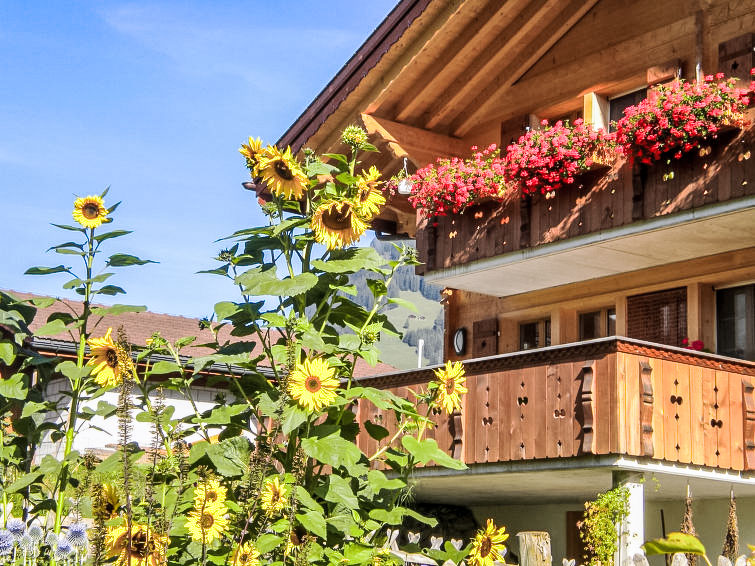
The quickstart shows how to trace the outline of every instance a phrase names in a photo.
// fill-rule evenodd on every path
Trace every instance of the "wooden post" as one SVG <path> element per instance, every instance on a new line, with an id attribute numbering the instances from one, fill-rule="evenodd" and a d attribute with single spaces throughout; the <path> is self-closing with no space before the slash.
<path id="1" fill-rule="evenodd" d="M 550 538 L 548 532 L 536 531 L 526 531 L 517 533 L 519 544 L 520 566 L 551 566 L 552 563 Z"/>

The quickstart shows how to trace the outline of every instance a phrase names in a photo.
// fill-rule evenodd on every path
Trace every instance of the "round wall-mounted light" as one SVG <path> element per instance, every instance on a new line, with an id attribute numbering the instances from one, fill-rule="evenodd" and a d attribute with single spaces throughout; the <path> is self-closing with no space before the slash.
<path id="1" fill-rule="evenodd" d="M 463 327 L 456 330 L 453 336 L 453 348 L 456 355 L 459 356 L 465 354 L 466 348 L 466 328 Z"/>

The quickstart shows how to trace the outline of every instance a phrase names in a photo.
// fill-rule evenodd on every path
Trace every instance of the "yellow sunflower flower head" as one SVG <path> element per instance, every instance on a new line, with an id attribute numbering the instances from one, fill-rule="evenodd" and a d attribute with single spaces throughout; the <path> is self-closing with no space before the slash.
<path id="1" fill-rule="evenodd" d="M 506 549 L 504 542 L 510 537 L 505 531 L 505 527 L 497 528 L 492 519 L 488 519 L 486 528 L 479 531 L 472 542 L 472 549 L 470 553 L 468 561 L 471 566 L 492 566 L 495 561 L 503 562 Z"/>
<path id="2" fill-rule="evenodd" d="M 237 547 L 233 555 L 232 566 L 259 566 L 259 558 L 260 554 L 252 542 L 247 542 Z"/>
<path id="3" fill-rule="evenodd" d="M 104 336 L 100 338 L 90 338 L 88 342 L 91 359 L 87 362 L 87 366 L 93 366 L 92 373 L 96 383 L 102 387 L 113 387 L 119 385 L 132 369 L 133 365 L 128 354 L 120 344 L 115 344 L 111 337 L 112 328 L 109 328 Z"/>
<path id="4" fill-rule="evenodd" d="M 86 228 L 96 228 L 105 222 L 109 222 L 110 219 L 107 218 L 108 211 L 105 207 L 102 196 L 92 195 L 85 197 L 77 198 L 74 203 L 73 216 L 74 220 Z"/>
<path id="5" fill-rule="evenodd" d="M 259 138 L 254 139 L 249 137 L 249 144 L 242 144 L 238 151 L 245 157 L 246 165 L 249 170 L 252 177 L 256 177 L 259 176 L 259 172 L 258 168 L 260 155 L 262 147 L 262 140 Z"/>
<path id="6" fill-rule="evenodd" d="M 357 207 L 354 202 L 345 199 L 340 201 L 327 201 L 316 208 L 313 214 L 311 225 L 316 241 L 324 245 L 329 249 L 342 248 L 358 240 L 367 228 L 367 224 L 357 211 Z"/>
<path id="7" fill-rule="evenodd" d="M 108 555 L 117 557 L 116 564 L 120 566 L 164 566 L 166 562 L 166 551 L 168 540 L 168 536 L 156 534 L 148 525 L 133 523 L 131 530 L 131 539 L 129 545 L 128 527 L 124 525 L 108 528 L 105 541 Z"/>
<path id="8" fill-rule="evenodd" d="M 308 184 L 308 179 L 293 155 L 289 146 L 283 153 L 276 146 L 268 146 L 259 153 L 258 166 L 258 172 L 273 194 L 289 199 L 298 200 L 302 198 Z"/>
<path id="9" fill-rule="evenodd" d="M 112 484 L 106 483 L 102 485 L 102 497 L 103 511 L 108 517 L 112 518 L 116 516 L 120 507 L 120 501 L 116 487 Z"/>
<path id="10" fill-rule="evenodd" d="M 204 506 L 209 505 L 220 505 L 225 503 L 227 492 L 226 488 L 220 485 L 219 481 L 214 478 L 209 478 L 200 482 L 195 488 L 194 501 L 195 508 L 200 509 Z"/>
<path id="11" fill-rule="evenodd" d="M 305 359 L 303 363 L 298 363 L 295 369 L 290 375 L 288 381 L 288 390 L 290 395 L 301 407 L 306 409 L 310 412 L 316 412 L 329 405 L 338 397 L 336 391 L 339 385 L 339 381 L 335 376 L 335 368 L 330 367 L 327 361 L 321 358 Z"/>
<path id="12" fill-rule="evenodd" d="M 191 538 L 195 541 L 205 544 L 209 544 L 222 536 L 228 524 L 228 522 L 225 516 L 226 508 L 224 503 L 218 504 L 211 504 L 207 503 L 200 506 L 195 506 L 187 516 L 186 527 L 190 534 Z"/>
<path id="13" fill-rule="evenodd" d="M 379 188 L 380 171 L 374 166 L 371 166 L 367 172 L 363 172 L 357 179 L 357 195 L 355 202 L 357 210 L 360 216 L 369 219 L 379 213 L 381 207 L 385 204 L 386 200 Z"/>
<path id="14" fill-rule="evenodd" d="M 436 388 L 435 400 L 447 414 L 451 414 L 457 410 L 461 410 L 461 395 L 467 393 L 467 389 L 465 386 L 465 369 L 460 361 L 455 362 L 447 361 L 445 367 L 434 372 L 437 379 Z"/>
<path id="15" fill-rule="evenodd" d="M 260 497 L 260 504 L 262 509 L 266 512 L 268 516 L 273 516 L 281 513 L 288 503 L 289 488 L 285 484 L 281 484 L 278 477 L 275 477 L 266 481 L 263 487 Z"/>

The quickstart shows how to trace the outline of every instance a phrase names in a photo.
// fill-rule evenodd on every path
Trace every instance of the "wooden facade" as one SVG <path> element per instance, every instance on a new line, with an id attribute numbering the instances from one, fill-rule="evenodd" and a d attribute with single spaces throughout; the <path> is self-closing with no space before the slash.
<path id="1" fill-rule="evenodd" d="M 442 449 L 470 464 L 614 454 L 734 470 L 755 470 L 755 363 L 630 340 L 611 338 L 469 361 L 465 363 L 469 393 L 465 395 L 461 415 L 434 414 L 435 428 L 428 433 Z M 364 383 L 386 388 L 403 397 L 435 378 L 430 370 L 416 370 L 367 379 Z M 395 431 L 395 417 L 364 401 L 359 407 L 359 419 L 369 420 Z M 366 454 L 374 454 L 381 445 L 363 433 L 358 440 Z"/>

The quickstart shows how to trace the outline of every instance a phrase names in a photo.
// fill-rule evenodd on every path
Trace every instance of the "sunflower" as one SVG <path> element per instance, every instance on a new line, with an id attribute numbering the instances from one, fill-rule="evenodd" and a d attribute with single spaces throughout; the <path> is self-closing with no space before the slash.
<path id="1" fill-rule="evenodd" d="M 359 215 L 365 218 L 371 218 L 379 213 L 381 207 L 385 204 L 386 200 L 378 187 L 378 181 L 381 174 L 375 166 L 371 166 L 367 172 L 363 172 L 357 179 L 357 196 L 355 200 L 356 207 Z"/>
<path id="2" fill-rule="evenodd" d="M 74 220 L 86 228 L 97 228 L 104 222 L 109 221 L 107 217 L 108 212 L 104 205 L 102 197 L 94 195 L 76 199 L 74 205 L 73 216 Z"/>
<path id="3" fill-rule="evenodd" d="M 336 390 L 340 382 L 334 377 L 335 369 L 329 366 L 327 361 L 320 358 L 305 359 L 303 364 L 297 364 L 295 369 L 289 377 L 288 386 L 289 392 L 301 407 L 313 412 L 317 411 L 333 402 L 337 398 Z"/>
<path id="4" fill-rule="evenodd" d="M 280 484 L 278 476 L 271 480 L 267 480 L 264 485 L 260 497 L 261 505 L 262 509 L 266 511 L 269 516 L 273 516 L 281 512 L 285 507 L 288 501 L 288 487 L 284 484 Z"/>
<path id="5" fill-rule="evenodd" d="M 239 150 L 239 151 L 245 158 L 247 167 L 250 171 L 253 178 L 259 176 L 259 172 L 258 167 L 260 154 L 262 146 L 262 142 L 260 138 L 253 139 L 252 137 L 249 137 L 249 144 L 243 144 Z"/>
<path id="6" fill-rule="evenodd" d="M 284 196 L 288 199 L 298 200 L 302 198 L 308 183 L 308 179 L 295 159 L 289 146 L 283 153 L 276 146 L 268 146 L 259 153 L 257 169 L 260 175 L 273 193 L 279 196 Z"/>
<path id="7" fill-rule="evenodd" d="M 162 566 L 166 563 L 165 552 L 169 538 L 164 535 L 158 535 L 146 525 L 133 522 L 131 532 L 131 539 L 129 545 L 128 529 L 126 525 L 108 528 L 105 542 L 109 555 L 118 557 L 116 564 L 122 566 L 130 564 L 134 566 Z"/>
<path id="8" fill-rule="evenodd" d="M 105 335 L 101 338 L 90 338 L 88 341 L 92 358 L 86 364 L 95 368 L 92 371 L 96 383 L 103 387 L 113 387 L 118 385 L 123 381 L 123 377 L 131 370 L 132 363 L 128 355 L 121 346 L 114 343 L 111 337 L 112 328 L 109 328 Z"/>
<path id="9" fill-rule="evenodd" d="M 437 384 L 437 390 L 435 398 L 443 409 L 449 414 L 453 413 L 456 410 L 461 410 L 461 401 L 460 396 L 468 391 L 465 385 L 465 371 L 461 362 L 453 362 L 447 361 L 445 367 L 434 372 L 438 380 Z"/>
<path id="10" fill-rule="evenodd" d="M 197 509 L 201 509 L 203 505 L 219 505 L 224 503 L 226 499 L 226 495 L 227 491 L 225 487 L 221 486 L 217 479 L 212 478 L 199 483 L 195 489 L 194 504 Z"/>
<path id="11" fill-rule="evenodd" d="M 210 543 L 221 536 L 228 523 L 224 515 L 226 508 L 224 504 L 207 504 L 194 508 L 187 516 L 186 526 L 193 540 L 207 544 Z"/>
<path id="12" fill-rule="evenodd" d="M 247 542 L 237 547 L 233 555 L 232 566 L 258 566 L 259 562 L 258 557 L 259 559 L 260 554 L 252 542 Z"/>
<path id="13" fill-rule="evenodd" d="M 472 542 L 472 549 L 469 556 L 469 562 L 471 566 L 493 566 L 494 561 L 498 561 L 502 562 L 506 549 L 504 542 L 510 537 L 505 531 L 505 527 L 497 528 L 492 519 L 488 519 L 486 528 L 479 531 Z"/>
<path id="14" fill-rule="evenodd" d="M 330 249 L 340 248 L 358 240 L 367 228 L 367 224 L 359 214 L 356 205 L 350 200 L 325 202 L 315 209 L 312 219 L 312 227 L 316 240 Z"/>
<path id="15" fill-rule="evenodd" d="M 101 498 L 100 500 L 103 506 L 103 512 L 108 518 L 112 518 L 116 516 L 120 505 L 119 497 L 116 489 L 114 485 L 107 483 L 103 483 L 101 490 Z"/>

